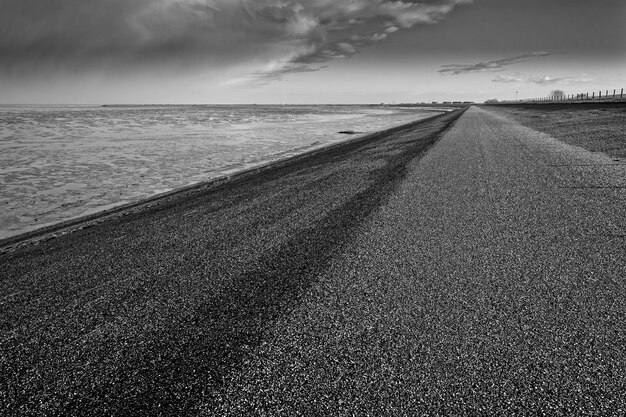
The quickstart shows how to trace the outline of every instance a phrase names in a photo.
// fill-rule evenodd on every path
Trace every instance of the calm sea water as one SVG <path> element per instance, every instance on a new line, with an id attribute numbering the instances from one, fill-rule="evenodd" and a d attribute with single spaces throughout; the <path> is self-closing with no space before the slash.
<path id="1" fill-rule="evenodd" d="M 0 239 L 50 224 L 148 197 L 153 195 L 241 170 L 250 167 L 350 138 L 337 132 L 341 130 L 353 130 L 365 134 L 433 115 L 427 109 L 360 106 L 140 106 L 118 107 L 88 106 L 0 106 Z"/>

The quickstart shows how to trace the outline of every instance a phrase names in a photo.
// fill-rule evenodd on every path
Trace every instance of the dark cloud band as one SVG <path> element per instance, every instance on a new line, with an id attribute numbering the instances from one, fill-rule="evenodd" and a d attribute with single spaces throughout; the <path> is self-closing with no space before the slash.
<path id="1" fill-rule="evenodd" d="M 489 61 L 472 64 L 450 64 L 442 66 L 438 72 L 442 74 L 455 75 L 477 72 L 494 71 L 501 71 L 504 67 L 535 58 L 551 55 L 547 52 L 534 52 L 532 53 L 526 54 Z"/>
<path id="2" fill-rule="evenodd" d="M 396 31 L 419 24 L 431 24 L 440 21 L 459 4 L 472 2 L 467 0 L 243 0 L 73 0 L 3 0 L 0 4 L 0 71 L 43 71 L 64 70 L 87 71 L 93 68 L 124 68 L 130 70 L 158 65 L 200 68 L 205 64 L 213 68 L 247 64 L 257 65 L 258 69 L 250 71 L 250 79 L 274 80 L 291 73 L 319 70 L 332 59 L 349 57 L 370 44 L 382 41 Z"/>

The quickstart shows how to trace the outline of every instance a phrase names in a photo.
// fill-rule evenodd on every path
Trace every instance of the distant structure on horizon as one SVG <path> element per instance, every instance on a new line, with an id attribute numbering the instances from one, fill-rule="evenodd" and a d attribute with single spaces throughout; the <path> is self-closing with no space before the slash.
<path id="1" fill-rule="evenodd" d="M 410 107 L 421 106 L 426 106 L 449 105 L 457 105 L 455 106 L 464 105 L 470 105 L 475 104 L 475 101 L 445 101 L 441 102 L 435 101 L 429 102 L 431 103 L 425 102 L 415 102 L 397 103 L 395 102 L 391 103 L 387 103 L 381 102 L 379 106 L 406 106 Z"/>

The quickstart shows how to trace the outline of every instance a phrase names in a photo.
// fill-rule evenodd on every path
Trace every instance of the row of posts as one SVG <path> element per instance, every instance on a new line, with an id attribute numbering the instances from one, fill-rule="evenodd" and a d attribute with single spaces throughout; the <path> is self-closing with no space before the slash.
<path id="1" fill-rule="evenodd" d="M 572 94 L 558 98 L 551 97 L 547 97 L 531 100 L 532 101 L 538 101 L 542 102 L 549 101 L 572 100 L 595 100 L 596 98 L 595 92 L 591 92 L 591 97 L 589 93 Z M 615 88 L 611 97 L 607 89 L 604 96 L 604 99 L 613 99 L 618 98 L 617 90 Z M 624 98 L 624 89 L 622 88 L 619 94 L 619 98 L 622 99 Z M 598 91 L 597 99 L 603 99 L 602 91 Z"/>
<path id="2" fill-rule="evenodd" d="M 572 95 L 568 96 L 568 99 L 590 99 L 589 94 L 590 93 L 583 93 L 581 94 L 576 94 L 576 96 Z M 616 98 L 616 90 L 614 88 L 612 97 L 609 97 L 609 90 L 606 90 L 604 98 L 606 99 L 611 98 Z M 619 99 L 623 98 L 623 93 L 624 95 L 623 87 L 619 95 Z M 602 93 L 600 90 L 598 93 L 598 99 L 602 99 Z M 592 100 L 595 99 L 595 92 L 593 92 L 591 98 Z"/>

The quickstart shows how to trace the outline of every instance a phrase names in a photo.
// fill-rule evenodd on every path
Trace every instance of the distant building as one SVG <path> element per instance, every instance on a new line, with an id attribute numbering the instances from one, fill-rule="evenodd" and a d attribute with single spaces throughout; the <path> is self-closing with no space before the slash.
<path id="1" fill-rule="evenodd" d="M 438 102 L 434 101 L 430 104 L 438 104 Z"/>

